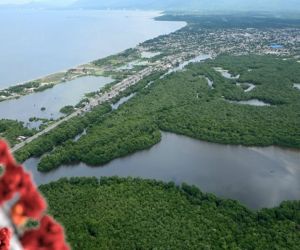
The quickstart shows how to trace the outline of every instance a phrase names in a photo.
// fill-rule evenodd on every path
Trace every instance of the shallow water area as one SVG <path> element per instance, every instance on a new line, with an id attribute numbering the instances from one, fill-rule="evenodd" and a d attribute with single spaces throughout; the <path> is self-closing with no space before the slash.
<path id="1" fill-rule="evenodd" d="M 200 76 L 203 77 L 207 82 L 208 86 L 210 89 L 214 89 L 213 84 L 215 83 L 207 77 L 205 76 Z"/>
<path id="2" fill-rule="evenodd" d="M 221 73 L 221 75 L 225 78 L 233 80 L 235 79 L 239 79 L 240 77 L 240 75 L 234 76 L 228 72 L 230 71 L 228 70 L 226 70 L 220 67 L 215 67 L 214 70 L 220 73 Z"/>
<path id="3" fill-rule="evenodd" d="M 0 102 L 0 115 L 2 119 L 9 119 L 22 121 L 30 127 L 34 126 L 36 123 L 30 123 L 29 119 L 33 117 L 49 119 L 57 119 L 65 115 L 59 112 L 61 108 L 67 105 L 75 105 L 83 98 L 86 93 L 97 91 L 104 87 L 107 84 L 113 81 L 110 77 L 95 77 L 89 76 L 87 77 L 81 77 L 74 80 L 62 83 L 44 91 L 35 93 L 16 99 Z"/>
<path id="4" fill-rule="evenodd" d="M 166 74 L 168 74 L 182 70 L 189 64 L 192 63 L 202 62 L 208 59 L 211 59 L 212 58 L 211 55 L 202 54 L 196 57 L 181 63 L 176 67 L 169 70 Z"/>
<path id="5" fill-rule="evenodd" d="M 271 106 L 271 104 L 269 104 L 260 100 L 256 99 L 250 99 L 252 100 L 240 101 L 234 101 L 226 100 L 229 102 L 234 104 L 247 105 L 260 107 L 267 106 Z"/>
<path id="6" fill-rule="evenodd" d="M 250 92 L 256 88 L 256 86 L 254 84 L 250 83 L 237 83 L 237 87 L 238 86 L 242 87 L 242 85 L 245 85 L 249 88 L 245 89 L 244 90 L 245 94 L 246 93 Z"/>
<path id="7" fill-rule="evenodd" d="M 120 106 L 127 102 L 137 94 L 135 93 L 130 94 L 129 96 L 123 97 L 117 102 L 111 105 L 111 106 L 113 110 L 117 110 Z"/>

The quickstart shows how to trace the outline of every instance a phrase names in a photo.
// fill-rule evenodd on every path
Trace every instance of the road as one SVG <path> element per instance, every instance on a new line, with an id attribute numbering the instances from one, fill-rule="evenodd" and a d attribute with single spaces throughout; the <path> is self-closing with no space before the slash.
<path id="1" fill-rule="evenodd" d="M 89 103 L 84 107 L 78 110 L 70 115 L 65 117 L 62 119 L 57 121 L 46 128 L 42 131 L 28 138 L 22 142 L 14 146 L 11 151 L 13 153 L 20 149 L 29 143 L 54 129 L 61 124 L 71 119 L 76 116 L 81 115 L 87 112 L 91 111 L 92 108 L 111 99 L 115 97 L 125 90 L 129 87 L 135 84 L 145 77 L 149 75 L 153 72 L 158 69 L 158 66 L 150 66 L 134 75 L 129 77 L 125 79 L 119 83 L 113 86 L 109 92 L 106 92 L 93 98 L 89 98 Z M 163 68 L 162 65 L 159 65 L 161 70 Z"/>
<path id="2" fill-rule="evenodd" d="M 125 90 L 129 87 L 134 85 L 138 82 L 152 73 L 156 71 L 166 70 L 170 69 L 175 68 L 178 63 L 183 63 L 185 60 L 182 55 L 178 55 L 175 57 L 168 57 L 163 61 L 150 66 L 123 80 L 112 87 L 109 92 L 106 92 L 93 98 L 89 98 L 89 103 L 84 107 L 79 109 L 75 112 L 68 116 L 62 119 L 57 121 L 49 126 L 47 128 L 31 137 L 28 138 L 24 141 L 14 146 L 11 151 L 13 153 L 20 149 L 29 143 L 41 136 L 49 132 L 54 129 L 61 124 L 67 121 L 76 116 L 81 115 L 87 112 L 89 112 L 95 107 L 115 97 Z"/>

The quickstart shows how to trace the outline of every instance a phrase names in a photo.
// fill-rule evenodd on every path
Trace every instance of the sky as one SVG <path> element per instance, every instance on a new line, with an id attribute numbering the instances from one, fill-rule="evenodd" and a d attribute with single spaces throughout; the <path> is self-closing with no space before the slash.
<path id="1" fill-rule="evenodd" d="M 126 8 L 130 9 L 132 8 L 149 9 L 178 10 L 245 10 L 252 11 L 250 10 L 275 11 L 285 11 L 287 10 L 300 11 L 300 0 L 225 0 L 0 0 L 0 6 L 4 4 L 16 4 L 35 3 L 29 6 L 40 6 L 39 3 L 44 3 L 46 7 L 65 7 L 69 5 L 79 8 L 93 8 L 97 9 L 106 8 Z M 72 5 L 75 1 L 76 5 Z"/>
<path id="2" fill-rule="evenodd" d="M 66 5 L 74 2 L 77 0 L 0 0 L 0 4 L 22 4 L 34 2 L 46 3 L 56 5 Z"/>

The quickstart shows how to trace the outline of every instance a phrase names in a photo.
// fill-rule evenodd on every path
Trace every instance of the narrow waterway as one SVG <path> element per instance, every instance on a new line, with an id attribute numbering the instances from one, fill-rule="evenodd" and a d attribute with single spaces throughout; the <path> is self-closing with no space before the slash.
<path id="1" fill-rule="evenodd" d="M 226 70 L 220 67 L 216 67 L 214 68 L 217 72 L 221 73 L 221 75 L 225 78 L 233 80 L 239 79 L 240 75 L 234 76 L 228 72 L 230 71 L 228 70 Z"/>
<path id="2" fill-rule="evenodd" d="M 236 85 L 242 87 L 242 86 L 246 86 L 248 88 L 244 89 L 244 91 L 245 93 L 250 92 L 256 88 L 256 86 L 254 84 L 250 83 L 236 83 Z"/>
<path id="3" fill-rule="evenodd" d="M 227 101 L 234 104 L 247 105 L 256 106 L 260 107 L 265 106 L 271 106 L 271 104 L 267 103 L 257 99 L 250 99 L 252 100 L 240 101 L 229 101 L 229 100 Z"/>
<path id="4" fill-rule="evenodd" d="M 111 106 L 113 110 L 117 110 L 120 106 L 127 102 L 137 94 L 135 93 L 130 94 L 129 96 L 123 97 L 117 102 L 111 105 Z"/>
<path id="5" fill-rule="evenodd" d="M 39 184 L 43 184 L 58 180 L 63 177 L 90 176 L 120 176 L 125 177 L 129 176 L 147 178 L 168 181 L 173 181 L 179 184 L 183 182 L 196 185 L 203 191 L 213 193 L 219 196 L 238 200 L 249 207 L 255 209 L 266 207 L 273 207 L 278 205 L 285 200 L 300 200 L 300 152 L 296 151 L 281 149 L 276 147 L 258 148 L 249 148 L 241 146 L 230 146 L 211 143 L 195 140 L 190 138 L 169 133 L 163 133 L 161 142 L 153 147 L 149 150 L 142 151 L 121 159 L 117 159 L 102 167 L 89 167 L 84 164 L 79 164 L 75 166 L 64 166 L 47 174 L 39 173 L 36 169 L 39 159 L 30 159 L 25 162 L 26 168 L 32 172 L 35 180 Z"/>

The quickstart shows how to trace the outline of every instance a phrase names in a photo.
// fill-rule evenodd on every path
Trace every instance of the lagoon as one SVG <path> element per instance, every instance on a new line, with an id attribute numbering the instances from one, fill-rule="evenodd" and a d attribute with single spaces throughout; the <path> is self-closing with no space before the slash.
<path id="1" fill-rule="evenodd" d="M 205 192 L 213 193 L 221 197 L 239 200 L 243 204 L 253 209 L 257 209 L 265 207 L 273 207 L 278 205 L 285 200 L 300 200 L 300 155 L 299 151 L 287 150 L 275 147 L 259 148 L 258 147 L 250 148 L 242 146 L 222 145 L 200 141 L 184 136 L 164 132 L 162 135 L 162 141 L 149 150 L 145 150 L 126 157 L 117 159 L 101 167 L 90 167 L 84 164 L 78 164 L 74 166 L 63 166 L 58 169 L 46 174 L 37 171 L 38 159 L 29 159 L 24 164 L 27 169 L 31 171 L 37 184 L 45 184 L 59 179 L 63 177 L 92 176 L 100 177 L 105 176 L 137 177 L 167 181 L 173 181 L 178 184 L 185 182 L 191 185 L 195 185 Z"/>
<path id="2" fill-rule="evenodd" d="M 83 98 L 85 93 L 93 92 L 99 90 L 107 84 L 113 81 L 110 77 L 95 77 L 89 76 L 87 77 L 81 77 L 71 81 L 66 82 L 56 85 L 52 88 L 47 90 L 20 97 L 19 99 L 14 99 L 2 102 L 0 102 L 0 115 L 1 119 L 8 119 L 22 121 L 30 127 L 34 127 L 35 122 L 29 124 L 29 118 L 33 117 L 51 119 L 57 119 L 63 116 L 63 114 L 59 112 L 61 108 L 68 105 L 75 105 Z M 40 110 L 45 107 L 44 111 Z"/>

